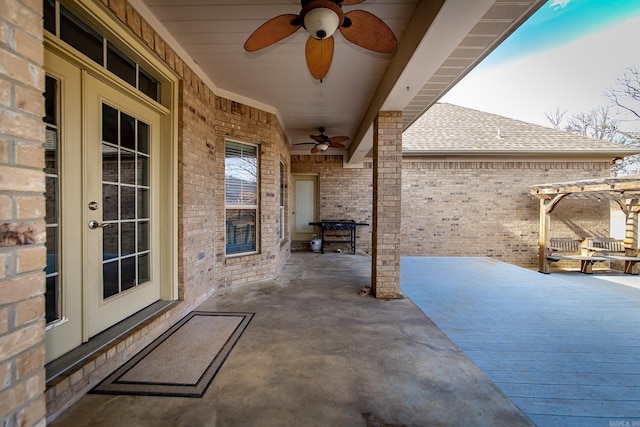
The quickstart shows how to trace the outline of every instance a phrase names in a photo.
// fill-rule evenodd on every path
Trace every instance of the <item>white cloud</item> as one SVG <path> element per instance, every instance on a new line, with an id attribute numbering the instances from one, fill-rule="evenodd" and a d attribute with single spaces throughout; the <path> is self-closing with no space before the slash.
<path id="1" fill-rule="evenodd" d="M 554 0 L 549 4 L 549 8 L 553 9 L 554 11 L 565 7 L 572 1 L 570 0 Z"/>

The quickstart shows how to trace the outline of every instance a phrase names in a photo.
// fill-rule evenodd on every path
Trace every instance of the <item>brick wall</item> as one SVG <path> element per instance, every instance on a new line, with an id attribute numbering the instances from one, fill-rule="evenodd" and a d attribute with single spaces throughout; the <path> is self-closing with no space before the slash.
<path id="1" fill-rule="evenodd" d="M 45 386 L 44 359 L 44 287 L 45 245 L 44 200 L 45 182 L 43 170 L 44 164 L 44 128 L 42 120 L 44 105 L 42 94 L 44 90 L 41 2 L 27 1 L 0 0 L 0 425 L 23 426 L 44 425 L 45 405 L 43 394 Z"/>
<path id="2" fill-rule="evenodd" d="M 281 127 L 275 115 L 222 98 L 216 97 L 217 116 L 216 127 L 216 145 L 219 153 L 214 168 L 217 178 L 212 190 L 217 194 L 215 214 L 218 219 L 216 236 L 217 244 L 217 270 L 216 282 L 221 286 L 227 286 L 274 278 L 283 266 L 290 253 L 289 244 L 281 245 L 279 236 L 280 180 L 280 161 L 284 160 L 288 165 L 290 156 L 289 147 Z M 224 219 L 224 154 L 225 142 L 227 138 L 242 142 L 259 144 L 259 204 L 260 214 L 259 231 L 260 237 L 258 254 L 238 257 L 224 257 L 226 226 Z M 287 229 L 285 243 L 289 241 Z"/>
<path id="3" fill-rule="evenodd" d="M 372 224 L 372 162 L 365 162 L 362 167 L 344 168 L 342 156 L 330 155 L 292 155 L 291 160 L 291 173 L 311 173 L 318 174 L 320 199 L 319 214 L 321 219 L 353 219 L 357 221 Z M 371 249 L 371 227 L 358 227 L 356 237 L 357 248 L 369 253 Z M 301 250 L 310 250 L 309 242 L 293 242 L 294 249 Z M 332 250 L 345 245 L 343 244 L 328 244 L 326 250 Z"/>
<path id="4" fill-rule="evenodd" d="M 401 297 L 400 288 L 400 278 L 402 194 L 402 171 L 403 167 L 402 150 L 402 112 L 380 112 L 374 123 L 374 137 L 373 156 L 374 162 L 373 185 L 372 280 L 372 293 L 377 298 L 397 298 Z"/>
<path id="5" fill-rule="evenodd" d="M 402 254 L 422 256 L 488 256 L 523 267 L 532 268 L 538 267 L 537 247 L 539 228 L 539 202 L 528 195 L 529 187 L 534 184 L 596 178 L 609 176 L 609 162 L 465 162 L 405 161 L 403 169 L 402 242 Z M 609 225 L 609 203 L 604 200 L 600 203 L 573 201 L 567 199 L 560 202 L 551 216 L 551 237 L 578 237 L 608 235 Z"/>

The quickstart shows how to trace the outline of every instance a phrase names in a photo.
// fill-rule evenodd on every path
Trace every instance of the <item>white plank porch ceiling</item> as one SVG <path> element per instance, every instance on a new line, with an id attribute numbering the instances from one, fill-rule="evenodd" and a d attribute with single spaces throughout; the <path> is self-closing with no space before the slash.
<path id="1" fill-rule="evenodd" d="M 405 129 L 546 1 L 542 0 L 438 0 L 367 0 L 358 5 L 342 7 L 344 11 L 360 9 L 373 13 L 387 23 L 400 42 L 397 54 L 384 54 L 368 51 L 347 41 L 337 32 L 334 36 L 336 44 L 332 66 L 323 82 L 315 81 L 307 70 L 304 51 L 308 33 L 303 29 L 286 39 L 258 52 L 246 53 L 242 46 L 252 32 L 267 20 L 281 14 L 298 14 L 301 8 L 299 0 L 131 0 L 133 4 L 148 21 L 150 16 L 160 22 L 173 39 L 168 42 L 174 50 L 186 52 L 197 66 L 200 77 L 211 83 L 216 94 L 277 113 L 291 144 L 310 141 L 309 134 L 318 134 L 318 127 L 325 126 L 327 136 L 346 135 L 350 137 L 345 150 L 329 149 L 326 154 L 347 154 L 348 162 L 359 162 L 368 154 L 372 145 L 372 114 L 381 110 L 402 110 Z M 436 7 L 440 1 L 444 2 L 432 24 L 425 17 L 425 11 Z M 293 153 L 308 153 L 310 145 L 293 146 Z"/>

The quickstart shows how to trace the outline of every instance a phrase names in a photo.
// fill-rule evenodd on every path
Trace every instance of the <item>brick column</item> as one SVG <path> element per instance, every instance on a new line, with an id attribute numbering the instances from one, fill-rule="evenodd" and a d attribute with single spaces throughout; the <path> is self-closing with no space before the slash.
<path id="1" fill-rule="evenodd" d="M 400 250 L 401 228 L 402 152 L 402 112 L 380 112 L 374 123 L 373 164 L 373 195 L 372 258 L 372 292 L 376 298 L 401 298 L 400 287 Z"/>
<path id="2" fill-rule="evenodd" d="M 45 361 L 44 280 L 43 270 L 46 258 L 45 239 L 45 200 L 44 149 L 44 127 L 42 119 L 44 112 L 43 94 L 44 88 L 42 24 L 42 2 L 30 1 L 0 0 L 1 30 L 0 56 L 2 64 L 0 68 L 0 426 L 41 426 L 45 424 Z"/>

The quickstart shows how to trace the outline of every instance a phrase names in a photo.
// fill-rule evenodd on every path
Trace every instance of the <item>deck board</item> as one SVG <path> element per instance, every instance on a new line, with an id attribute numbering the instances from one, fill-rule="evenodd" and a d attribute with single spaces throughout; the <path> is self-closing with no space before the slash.
<path id="1" fill-rule="evenodd" d="M 401 267 L 401 289 L 410 298 L 447 334 L 476 365 L 539 426 L 575 425 L 586 426 L 608 426 L 618 422 L 640 425 L 640 289 L 616 283 L 613 276 L 556 273 L 545 275 L 486 258 L 403 257 Z"/>

